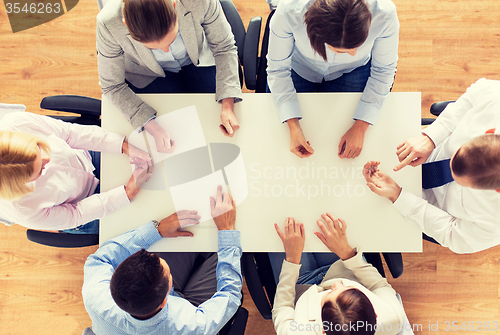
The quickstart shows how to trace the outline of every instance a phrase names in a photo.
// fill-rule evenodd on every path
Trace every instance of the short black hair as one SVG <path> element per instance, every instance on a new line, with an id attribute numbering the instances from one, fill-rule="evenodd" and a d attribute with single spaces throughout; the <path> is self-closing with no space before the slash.
<path id="1" fill-rule="evenodd" d="M 112 276 L 110 284 L 111 294 L 115 302 L 121 309 L 134 316 L 145 316 L 154 312 L 161 304 L 167 295 L 169 286 L 169 278 L 165 277 L 164 269 L 157 254 L 151 253 L 142 248 L 122 262 L 115 270 Z"/>
<path id="2" fill-rule="evenodd" d="M 325 61 L 327 60 L 325 43 L 335 48 L 349 49 L 353 49 L 362 45 L 368 37 L 372 16 L 367 4 L 362 0 L 315 0 L 308 9 L 304 16 L 304 20 L 311 46 Z"/>
<path id="3" fill-rule="evenodd" d="M 321 313 L 323 325 L 323 329 L 327 335 L 374 335 L 376 327 L 376 315 L 373 306 L 367 296 L 362 292 L 355 288 L 350 288 L 340 293 L 336 300 L 336 305 L 329 300 L 323 305 Z M 351 330 L 350 324 L 355 324 L 356 328 L 353 332 Z"/>

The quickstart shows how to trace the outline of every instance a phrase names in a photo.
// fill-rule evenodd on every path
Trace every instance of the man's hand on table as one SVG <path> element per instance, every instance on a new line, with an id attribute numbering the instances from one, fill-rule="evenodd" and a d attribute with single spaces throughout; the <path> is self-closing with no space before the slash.
<path id="1" fill-rule="evenodd" d="M 379 195 L 388 198 L 391 202 L 395 202 L 399 196 L 401 192 L 401 187 L 390 177 L 378 169 L 380 162 L 370 161 L 365 164 L 363 170 L 363 175 L 365 179 L 370 190 Z"/>
<path id="2" fill-rule="evenodd" d="M 305 233 L 303 224 L 293 218 L 286 218 L 284 232 L 283 234 L 279 227 L 275 222 L 275 227 L 276 231 L 283 243 L 286 255 L 286 260 L 291 263 L 300 264 L 302 252 L 303 252 L 305 241 Z"/>
<path id="3" fill-rule="evenodd" d="M 170 136 L 166 130 L 162 127 L 153 119 L 152 119 L 144 125 L 144 129 L 150 133 L 154 137 L 156 145 L 157 151 L 163 153 L 172 153 L 175 149 L 175 141 L 171 140 Z"/>
<path id="4" fill-rule="evenodd" d="M 364 121 L 360 120 L 356 120 L 352 127 L 343 135 L 340 141 L 338 148 L 338 156 L 341 158 L 355 158 L 359 156 L 362 150 L 364 141 L 364 135 L 370 124 Z"/>
<path id="5" fill-rule="evenodd" d="M 426 134 L 421 134 L 421 135 L 407 139 L 406 141 L 398 145 L 396 153 L 400 162 L 401 163 L 394 167 L 394 171 L 398 171 L 404 167 L 408 165 L 415 167 L 425 162 L 435 147 L 434 143 Z"/>
<path id="6" fill-rule="evenodd" d="M 315 234 L 328 248 L 331 251 L 341 258 L 342 260 L 346 260 L 353 257 L 356 253 L 353 248 L 349 244 L 347 238 L 346 232 L 347 226 L 344 220 L 336 218 L 332 215 L 328 213 L 321 216 L 324 221 L 318 220 L 317 219 L 317 223 L 322 233 L 316 231 Z"/>
<path id="7" fill-rule="evenodd" d="M 193 233 L 186 231 L 180 231 L 181 227 L 191 225 L 198 224 L 201 217 L 197 215 L 197 211 L 182 210 L 174 213 L 160 221 L 158 228 L 158 231 L 163 238 L 185 236 L 192 237 Z"/>
<path id="8" fill-rule="evenodd" d="M 234 230 L 235 223 L 236 217 L 236 211 L 233 199 L 228 193 L 222 193 L 222 186 L 219 185 L 217 189 L 217 195 L 216 199 L 210 196 L 211 215 L 219 231 L 222 230 Z"/>
<path id="9" fill-rule="evenodd" d="M 311 156 L 314 152 L 314 150 L 304 136 L 298 119 L 293 117 L 293 119 L 286 120 L 290 130 L 291 141 L 290 139 L 290 151 L 296 155 L 301 158 L 305 158 Z"/>

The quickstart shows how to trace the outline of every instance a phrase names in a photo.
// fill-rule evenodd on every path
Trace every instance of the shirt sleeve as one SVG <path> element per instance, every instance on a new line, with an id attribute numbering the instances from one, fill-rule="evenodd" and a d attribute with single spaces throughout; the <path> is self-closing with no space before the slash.
<path id="1" fill-rule="evenodd" d="M 296 293 L 295 286 L 297 282 L 301 265 L 288 262 L 284 259 L 280 273 L 279 282 L 276 291 L 272 312 L 272 317 L 275 329 L 278 335 L 282 335 L 290 333 L 293 333 L 290 326 L 291 322 L 295 320 L 295 310 L 294 305 Z"/>
<path id="2" fill-rule="evenodd" d="M 131 203 L 130 202 L 123 186 L 119 186 L 114 189 L 98 194 L 94 194 L 75 203 L 63 203 L 59 205 L 45 208 L 31 215 L 28 220 L 28 224 L 22 224 L 29 228 L 40 229 L 49 229 L 56 230 L 71 229 L 87 223 L 93 220 L 102 218 L 119 209 Z M 31 199 L 35 203 L 40 203 L 42 200 Z M 21 214 L 24 211 L 20 209 Z M 27 204 L 23 204 L 25 207 Z"/>
<path id="3" fill-rule="evenodd" d="M 372 49 L 372 53 L 370 75 L 354 114 L 353 118 L 374 124 L 379 114 L 383 104 L 392 87 L 396 71 L 398 56 L 399 30 L 400 26 L 395 7 L 386 14 L 387 25 L 381 35 L 376 38 Z"/>
<path id="4" fill-rule="evenodd" d="M 267 79 L 269 87 L 276 104 L 281 122 L 294 118 L 302 118 L 302 116 L 296 92 L 291 76 L 291 66 L 292 58 L 295 42 L 292 31 L 286 19 L 284 11 L 279 5 L 275 13 L 272 18 L 270 23 L 269 46 L 267 58 Z"/>
<path id="5" fill-rule="evenodd" d="M 194 333 L 199 334 L 216 334 L 231 318 L 241 304 L 242 277 L 240 260 L 242 253 L 239 231 L 218 231 L 218 263 L 216 271 L 217 283 L 217 291 L 210 299 L 198 306 L 192 319 L 198 321 L 198 327 Z"/>
<path id="6" fill-rule="evenodd" d="M 414 195 L 408 192 L 403 189 L 399 197 L 394 203 L 395 208 L 404 216 L 407 221 L 413 224 L 426 234 L 434 239 L 443 246 L 447 247 L 455 253 L 471 253 L 486 249 L 499 243 L 493 239 L 496 237 L 484 231 L 477 223 L 457 218 L 442 210 L 430 204 L 425 200 Z"/>
<path id="7" fill-rule="evenodd" d="M 122 113 L 135 129 L 143 126 L 156 112 L 153 108 L 144 102 L 135 94 L 125 81 L 125 60 L 124 51 L 108 29 L 98 14 L 97 21 L 96 40 L 99 81 L 102 91 Z"/>
<path id="8" fill-rule="evenodd" d="M 43 132 L 49 135 L 53 134 L 66 142 L 71 148 L 106 152 L 115 153 L 121 153 L 123 141 L 125 140 L 125 136 L 109 132 L 100 127 L 96 126 L 81 125 L 73 123 L 60 121 L 47 116 L 39 115 L 32 113 L 16 113 L 12 128 L 14 130 L 31 133 L 31 129 L 35 134 Z"/>
<path id="9" fill-rule="evenodd" d="M 91 309 L 95 315 L 105 315 L 104 311 L 110 313 L 110 309 L 106 310 L 106 304 L 102 297 L 110 296 L 110 281 L 113 273 L 117 266 L 129 256 L 143 248 L 146 249 L 162 238 L 151 221 L 145 225 L 103 243 L 95 253 L 89 256 L 84 266 L 84 282 L 82 290 L 82 294 L 85 306 L 87 310 Z"/>
<path id="10" fill-rule="evenodd" d="M 215 61 L 216 67 L 216 90 L 215 99 L 219 102 L 226 98 L 235 98 L 234 102 L 238 102 L 242 100 L 242 95 L 239 78 L 239 68 L 237 50 L 231 28 L 223 12 L 220 2 L 216 0 L 205 0 L 207 4 L 207 9 L 204 20 L 203 28 Z"/>
<path id="11" fill-rule="evenodd" d="M 482 78 L 468 88 L 464 94 L 455 102 L 449 104 L 439 116 L 430 126 L 423 130 L 423 133 L 430 137 L 436 146 L 436 147 L 448 137 L 452 134 L 462 119 L 473 107 L 477 102 L 477 98 L 482 95 L 484 87 L 483 85 L 487 83 L 486 79 Z"/>

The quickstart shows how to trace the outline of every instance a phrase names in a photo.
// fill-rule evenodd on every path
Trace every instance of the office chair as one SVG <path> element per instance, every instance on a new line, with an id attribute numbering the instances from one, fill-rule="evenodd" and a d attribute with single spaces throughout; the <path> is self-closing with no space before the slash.
<path id="1" fill-rule="evenodd" d="M 101 122 L 100 118 L 101 110 L 101 101 L 97 99 L 81 96 L 71 95 L 47 96 L 41 101 L 40 106 L 43 109 L 75 113 L 81 114 L 78 116 L 49 116 L 63 121 L 86 125 L 95 125 L 100 126 Z M 29 228 L 26 233 L 28 240 L 40 244 L 54 247 L 67 248 L 84 247 L 99 244 L 99 234 L 74 234 L 35 230 Z"/>
<path id="2" fill-rule="evenodd" d="M 449 103 L 452 103 L 456 101 L 440 101 L 442 102 L 437 102 L 432 104 L 430 108 L 430 113 L 435 116 L 439 116 L 442 111 L 446 108 Z M 428 125 L 432 124 L 433 121 L 434 123 L 435 118 L 422 118 L 422 125 Z"/>
<path id="3" fill-rule="evenodd" d="M 241 261 L 242 269 L 250 295 L 260 313 L 264 319 L 268 320 L 272 319 L 272 308 L 276 292 L 276 286 L 270 261 L 267 252 L 244 252 Z M 382 253 L 392 275 L 394 279 L 398 277 L 403 273 L 403 266 L 401 253 Z M 374 266 L 378 270 L 381 275 L 385 277 L 383 266 L 379 253 L 364 253 L 366 260 Z"/>
<path id="4" fill-rule="evenodd" d="M 231 0 L 220 0 L 224 12 L 232 30 L 238 50 L 238 56 L 240 64 L 240 83 L 243 84 L 242 78 L 244 75 L 244 83 L 248 90 L 255 90 L 256 84 L 258 61 L 258 51 L 262 18 L 260 17 L 253 17 L 250 21 L 246 32 L 241 18 L 236 8 Z"/>
<path id="5" fill-rule="evenodd" d="M 219 335 L 244 335 L 246 327 L 248 316 L 248 312 L 244 307 L 239 307 L 232 319 L 220 330 Z M 89 326 L 83 331 L 82 335 L 96 335 Z"/>

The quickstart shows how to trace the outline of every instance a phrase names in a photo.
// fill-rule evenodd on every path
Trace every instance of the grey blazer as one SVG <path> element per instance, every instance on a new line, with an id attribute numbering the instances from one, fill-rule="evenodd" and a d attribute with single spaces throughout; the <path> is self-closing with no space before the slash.
<path id="1" fill-rule="evenodd" d="M 97 17 L 97 29 L 98 73 L 103 94 L 109 98 L 114 105 L 118 107 L 134 128 L 143 126 L 156 112 L 153 108 L 143 102 L 128 86 L 125 79 L 135 86 L 141 88 L 145 87 L 158 77 L 165 77 L 165 73 L 154 57 L 151 51 L 141 43 L 132 39 L 127 28 L 122 21 L 122 12 L 123 4 L 122 0 L 109 0 Z M 242 96 L 239 82 L 237 50 L 231 28 L 226 19 L 218 0 L 176 0 L 176 6 L 179 28 L 185 44 L 187 52 L 194 65 L 199 66 L 216 66 L 216 89 L 215 98 L 218 102 L 226 98 L 235 98 L 236 102 L 241 100 Z"/>

